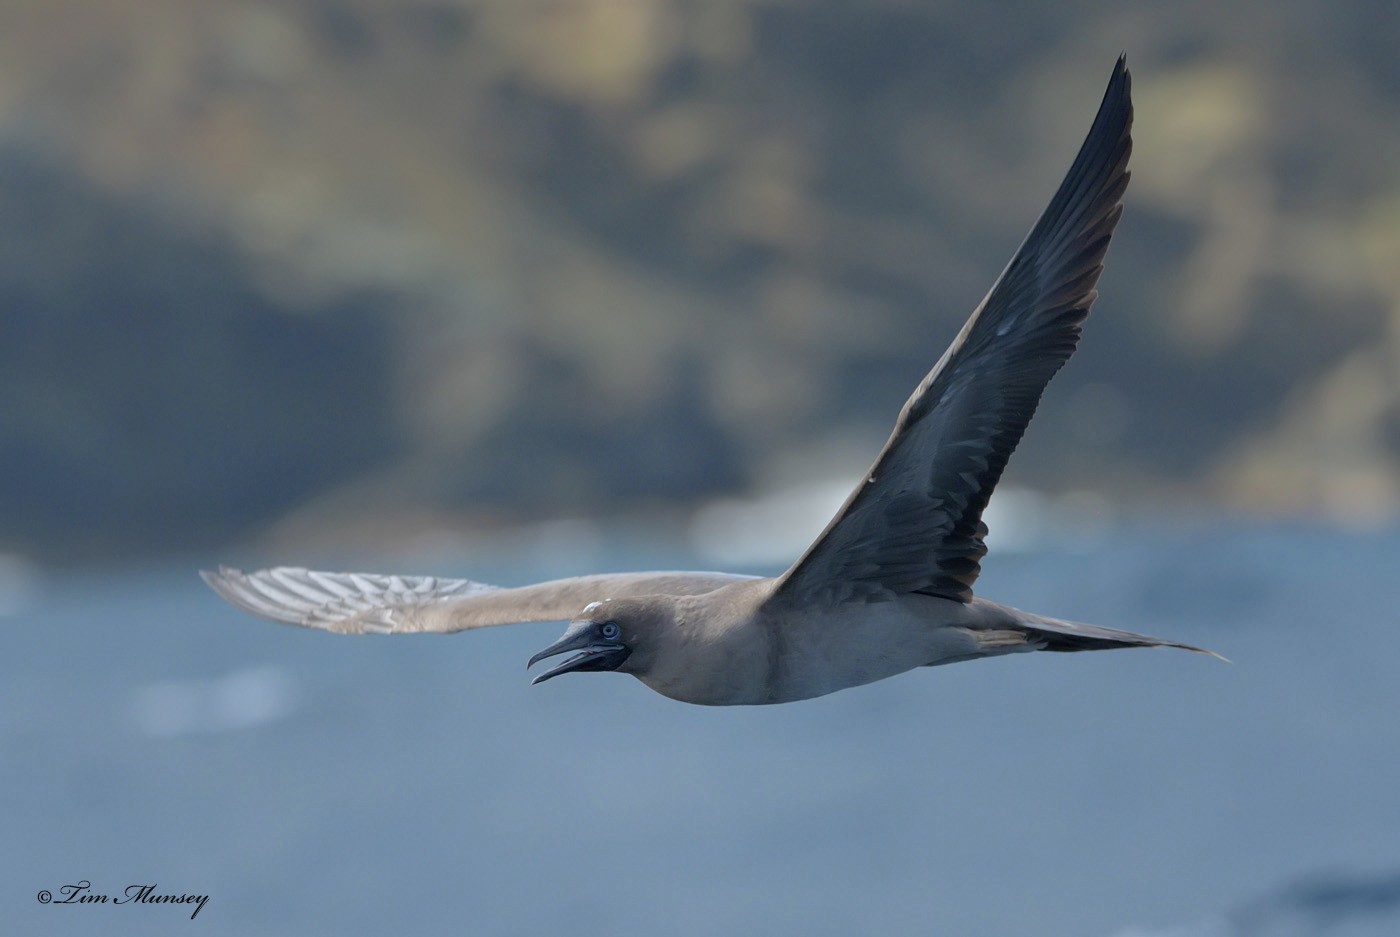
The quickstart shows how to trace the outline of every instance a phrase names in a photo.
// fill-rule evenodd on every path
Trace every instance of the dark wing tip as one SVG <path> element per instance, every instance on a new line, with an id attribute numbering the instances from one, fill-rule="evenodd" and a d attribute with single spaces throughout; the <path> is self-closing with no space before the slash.
<path id="1" fill-rule="evenodd" d="M 1117 60 L 1099 107 L 1076 160 L 1077 162 L 1089 155 L 1106 140 L 1119 141 L 1129 136 L 1133 119 L 1132 88 L 1131 74 L 1126 64 L 1126 55 Z"/>
<path id="2" fill-rule="evenodd" d="M 1131 73 L 1126 64 L 1126 51 L 1120 53 L 1113 70 L 1109 86 L 1109 92 L 1115 91 L 1115 87 L 1121 87 L 1123 97 L 1129 97 L 1131 89 Z"/>
<path id="3" fill-rule="evenodd" d="M 1023 284 L 1030 289 L 1062 287 L 1064 278 L 1076 278 L 1103 260 L 1111 235 L 1121 215 L 1121 201 L 1130 178 L 1128 163 L 1132 150 L 1131 132 L 1134 112 L 1131 96 L 1131 77 L 1124 57 L 1119 58 L 1093 121 L 1068 172 L 1043 213 L 1030 232 L 1018 255 L 1049 276 L 1049 280 Z M 1083 283 L 1087 290 L 1093 287 L 1096 276 Z"/>
<path id="4" fill-rule="evenodd" d="M 1131 127 L 1133 115 L 1133 107 L 1131 98 L 1132 84 L 1131 73 L 1126 64 L 1126 54 L 1122 54 L 1116 63 L 1093 126 L 1090 132 L 1091 137 L 1102 126 L 1106 128 L 1115 123 L 1123 124 L 1121 136 L 1126 136 Z"/>

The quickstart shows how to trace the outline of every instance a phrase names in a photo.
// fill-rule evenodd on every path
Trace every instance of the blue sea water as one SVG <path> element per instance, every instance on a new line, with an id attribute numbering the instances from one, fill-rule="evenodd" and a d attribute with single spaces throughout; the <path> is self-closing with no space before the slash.
<path id="1" fill-rule="evenodd" d="M 650 935 L 898 933 L 1054 937 L 1259 937 L 1400 935 L 1400 532 L 1361 535 L 1304 526 L 1126 531 L 1090 549 L 990 555 L 981 592 L 1049 614 L 1173 637 L 1220 650 L 1233 664 L 1173 650 L 1025 656 L 924 670 L 814 701 L 778 707 L 709 709 L 668 702 L 623 675 L 574 675 L 531 688 L 523 663 L 560 630 L 538 623 L 452 636 L 341 637 L 259 622 L 218 601 L 194 575 L 197 562 L 119 573 L 55 575 L 0 617 L 0 931 L 11 934 L 329 935 L 399 933 Z M 693 565 L 682 549 L 621 538 L 570 558 L 470 554 L 381 570 L 449 573 L 509 584 L 600 569 Z M 39 904 L 37 893 L 84 880 L 113 899 L 131 885 L 156 884 L 156 893 L 209 895 L 194 922 L 185 904 Z"/>

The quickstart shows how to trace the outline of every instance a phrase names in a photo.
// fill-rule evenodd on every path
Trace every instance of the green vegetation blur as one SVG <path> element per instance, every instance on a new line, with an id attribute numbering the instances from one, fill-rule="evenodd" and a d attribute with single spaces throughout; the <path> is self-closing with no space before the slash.
<path id="1" fill-rule="evenodd" d="M 6 0 L 0 31 L 0 550 L 79 560 L 198 548 L 281 529 L 313 532 L 356 522 L 384 537 L 429 522 L 461 527 L 642 509 L 681 510 L 706 498 L 862 470 L 906 396 L 950 340 L 1044 206 L 1088 127 L 1116 55 L 1127 51 L 1138 101 L 1132 186 L 1081 352 L 1052 385 L 1006 481 L 1051 492 L 1094 491 L 1114 500 L 1381 523 L 1400 513 L 1400 5 L 1320 2 L 983 4 L 757 0 L 514 2 L 431 0 Z"/>

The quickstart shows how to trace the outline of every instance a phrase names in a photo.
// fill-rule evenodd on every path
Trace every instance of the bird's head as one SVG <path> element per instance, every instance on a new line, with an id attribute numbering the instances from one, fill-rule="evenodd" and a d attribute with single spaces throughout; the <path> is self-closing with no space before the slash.
<path id="1" fill-rule="evenodd" d="M 526 667 L 548 658 L 571 652 L 578 652 L 533 679 L 536 684 L 568 672 L 621 671 L 640 674 L 654 653 L 657 634 L 671 618 L 663 602 L 640 599 L 609 599 L 588 604 L 559 639 L 532 657 Z"/>

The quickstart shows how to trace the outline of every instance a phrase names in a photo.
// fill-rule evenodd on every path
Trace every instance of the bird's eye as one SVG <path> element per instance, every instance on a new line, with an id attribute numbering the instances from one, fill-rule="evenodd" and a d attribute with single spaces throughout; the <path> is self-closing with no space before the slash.
<path id="1" fill-rule="evenodd" d="M 610 621 L 603 624 L 600 629 L 600 633 L 603 638 L 610 641 L 617 639 L 620 635 L 620 628 L 617 623 Z"/>

